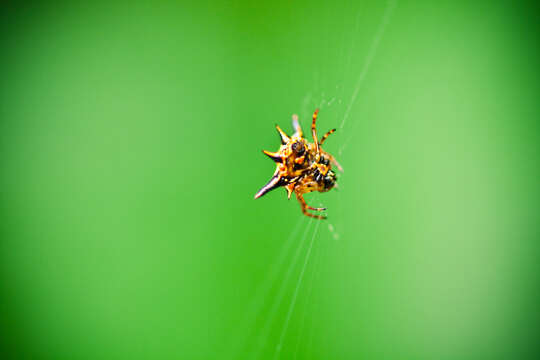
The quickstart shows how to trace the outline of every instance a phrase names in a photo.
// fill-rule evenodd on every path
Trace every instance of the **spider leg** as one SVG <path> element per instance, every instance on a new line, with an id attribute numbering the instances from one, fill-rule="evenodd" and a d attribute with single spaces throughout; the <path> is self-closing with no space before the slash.
<path id="1" fill-rule="evenodd" d="M 336 131 L 336 129 L 333 129 L 329 131 L 321 138 L 320 145 L 322 145 L 326 140 L 329 136 L 330 135 Z"/>
<path id="2" fill-rule="evenodd" d="M 326 216 L 320 215 L 315 215 L 308 212 L 307 209 L 315 210 L 320 211 L 325 210 L 325 208 L 314 208 L 310 206 L 308 206 L 303 197 L 303 195 L 297 192 L 296 195 L 297 199 L 300 203 L 301 207 L 301 209 L 304 215 L 318 219 L 326 219 Z"/>
<path id="3" fill-rule="evenodd" d="M 317 134 L 316 129 L 316 121 L 319 109 L 316 109 L 313 115 L 312 123 L 311 127 L 313 140 L 316 148 L 317 154 L 319 154 L 319 146 Z"/>
<path id="4" fill-rule="evenodd" d="M 299 115 L 293 114 L 292 117 L 292 121 L 293 127 L 295 130 L 295 135 L 300 136 L 298 137 L 303 137 L 303 132 L 299 123 L 298 116 Z"/>
<path id="5" fill-rule="evenodd" d="M 285 186 L 284 186 L 287 191 L 287 194 L 289 200 L 294 189 L 294 183 L 291 183 L 289 184 Z"/>
<path id="6" fill-rule="evenodd" d="M 332 164 L 333 164 L 337 167 L 340 172 L 343 172 L 344 171 L 342 167 L 333 156 L 328 154 L 330 160 Z"/>

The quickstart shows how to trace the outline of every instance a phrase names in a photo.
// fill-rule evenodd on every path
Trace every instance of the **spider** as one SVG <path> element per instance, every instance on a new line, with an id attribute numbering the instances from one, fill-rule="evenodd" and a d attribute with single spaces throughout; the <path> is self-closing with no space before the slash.
<path id="1" fill-rule="evenodd" d="M 281 148 L 276 152 L 262 151 L 277 164 L 276 171 L 268 183 L 261 188 L 255 195 L 255 200 L 272 190 L 282 186 L 287 190 L 288 199 L 294 192 L 304 215 L 318 219 L 326 219 L 325 215 L 318 215 L 308 212 L 308 210 L 323 211 L 327 208 L 317 208 L 309 206 L 304 199 L 303 194 L 315 191 L 326 192 L 337 186 L 337 178 L 335 173 L 331 168 L 333 163 L 342 173 L 342 168 L 333 156 L 323 150 L 321 146 L 336 129 L 329 130 L 318 142 L 316 127 L 316 121 L 319 109 L 316 109 L 313 115 L 311 128 L 313 143 L 309 143 L 303 136 L 303 132 L 299 124 L 297 115 L 292 115 L 292 122 L 295 132 L 291 138 L 276 124 L 276 128 L 281 138 Z"/>

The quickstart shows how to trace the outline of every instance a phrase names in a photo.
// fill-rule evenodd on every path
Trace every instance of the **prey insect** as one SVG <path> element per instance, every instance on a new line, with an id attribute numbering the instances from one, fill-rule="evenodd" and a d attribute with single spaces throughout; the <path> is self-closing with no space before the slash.
<path id="1" fill-rule="evenodd" d="M 279 187 L 285 187 L 289 199 L 294 192 L 304 214 L 318 219 L 326 219 L 325 215 L 313 214 L 307 210 L 322 211 L 327 209 L 308 206 L 303 195 L 312 191 L 326 192 L 337 186 L 337 177 L 331 166 L 336 165 L 338 170 L 344 171 L 333 156 L 323 150 L 322 146 L 326 140 L 336 129 L 330 130 L 318 140 L 316 125 L 318 109 L 313 114 L 311 129 L 313 143 L 308 142 L 304 137 L 297 115 L 292 115 L 292 122 L 295 133 L 290 137 L 276 124 L 276 128 L 281 138 L 281 146 L 277 152 L 262 151 L 277 164 L 274 176 L 254 195 L 256 199 Z"/>

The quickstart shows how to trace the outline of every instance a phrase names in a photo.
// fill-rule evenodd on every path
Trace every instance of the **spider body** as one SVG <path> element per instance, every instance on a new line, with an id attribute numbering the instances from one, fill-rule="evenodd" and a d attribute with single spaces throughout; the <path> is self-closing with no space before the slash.
<path id="1" fill-rule="evenodd" d="M 290 138 L 277 124 L 276 128 L 280 136 L 281 142 L 280 149 L 276 152 L 262 151 L 277 164 L 276 170 L 270 181 L 257 192 L 255 200 L 268 192 L 279 187 L 284 187 L 287 191 L 289 200 L 293 192 L 294 192 L 301 206 L 301 210 L 305 215 L 319 219 L 325 219 L 325 215 L 315 215 L 306 210 L 322 211 L 326 208 L 315 208 L 307 205 L 302 195 L 313 191 L 326 192 L 337 186 L 337 178 L 335 172 L 331 169 L 334 164 L 341 172 L 342 169 L 333 156 L 323 150 L 321 146 L 328 137 L 335 129 L 328 131 L 319 142 L 316 129 L 317 109 L 314 113 L 311 127 L 313 143 L 309 143 L 304 137 L 296 115 L 291 118 L 295 132 Z"/>

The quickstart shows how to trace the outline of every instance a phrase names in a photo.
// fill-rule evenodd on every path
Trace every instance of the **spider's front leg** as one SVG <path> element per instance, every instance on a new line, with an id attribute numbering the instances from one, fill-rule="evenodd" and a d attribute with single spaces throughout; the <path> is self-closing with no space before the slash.
<path id="1" fill-rule="evenodd" d="M 313 113 L 311 129 L 312 131 L 313 142 L 315 145 L 316 153 L 319 154 L 319 146 L 316 128 L 316 122 L 319 110 L 320 109 L 316 109 L 314 113 Z"/>
<path id="2" fill-rule="evenodd" d="M 333 165 L 335 165 L 340 172 L 343 172 L 344 171 L 342 167 L 332 155 L 329 155 L 329 159 Z"/>
<path id="3" fill-rule="evenodd" d="M 324 142 L 325 142 L 328 137 L 336 131 L 336 129 L 332 129 L 325 134 L 323 136 L 321 139 L 320 144 L 322 146 Z"/>
<path id="4" fill-rule="evenodd" d="M 297 192 L 296 191 L 296 196 L 301 205 L 301 209 L 304 215 L 318 219 L 326 219 L 327 217 L 323 215 L 316 215 L 312 214 L 306 210 L 308 209 L 316 211 L 323 211 L 327 209 L 325 208 L 315 208 L 308 205 L 307 204 L 301 193 Z"/>

